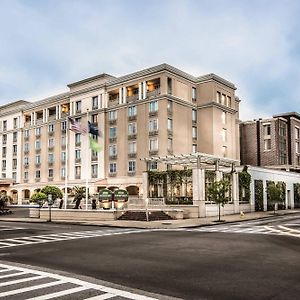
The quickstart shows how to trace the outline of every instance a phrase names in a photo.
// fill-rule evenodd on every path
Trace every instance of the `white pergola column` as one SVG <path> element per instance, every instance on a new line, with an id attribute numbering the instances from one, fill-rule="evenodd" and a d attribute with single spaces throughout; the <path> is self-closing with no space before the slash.
<path id="1" fill-rule="evenodd" d="M 148 198 L 149 185 L 148 180 L 148 174 L 147 172 L 143 172 L 142 177 L 142 181 L 143 195 L 143 199 L 146 203 L 146 199 Z"/>
<path id="2" fill-rule="evenodd" d="M 125 87 L 123 87 L 123 103 L 126 103 L 127 93 L 127 88 Z"/>
<path id="3" fill-rule="evenodd" d="M 55 119 L 57 119 L 55 120 L 59 119 L 59 107 L 61 107 L 57 105 L 56 108 L 56 115 L 55 113 L 56 117 Z"/>
<path id="4" fill-rule="evenodd" d="M 123 96 L 122 98 L 123 93 L 122 92 L 122 88 L 119 88 L 119 104 L 122 104 L 122 100 Z"/>
<path id="5" fill-rule="evenodd" d="M 31 116 L 30 125 L 33 126 L 34 124 L 34 114 L 32 111 Z"/>
<path id="6" fill-rule="evenodd" d="M 141 82 L 137 85 L 139 86 L 138 90 L 139 88 L 139 98 L 137 99 L 142 100 L 142 83 Z"/>
<path id="7" fill-rule="evenodd" d="M 239 186 L 238 173 L 236 172 L 235 171 L 232 175 L 232 193 L 234 208 L 234 213 L 239 213 Z"/>
<path id="8" fill-rule="evenodd" d="M 143 84 L 143 97 L 141 98 L 146 99 L 147 93 L 147 88 L 146 81 L 144 81 Z"/>
<path id="9" fill-rule="evenodd" d="M 74 103 L 72 102 L 70 102 L 70 116 L 73 116 L 74 115 L 74 111 L 73 106 L 74 108 Z"/>
<path id="10" fill-rule="evenodd" d="M 60 104 L 58 107 L 58 119 L 61 119 L 62 113 L 62 107 Z"/>
<path id="11" fill-rule="evenodd" d="M 267 197 L 266 184 L 266 180 L 263 180 L 263 210 L 266 211 L 267 211 Z"/>
<path id="12" fill-rule="evenodd" d="M 198 217 L 206 217 L 205 195 L 205 169 L 197 169 L 199 168 L 192 170 L 193 193 L 193 205 L 197 205 L 198 207 Z"/>

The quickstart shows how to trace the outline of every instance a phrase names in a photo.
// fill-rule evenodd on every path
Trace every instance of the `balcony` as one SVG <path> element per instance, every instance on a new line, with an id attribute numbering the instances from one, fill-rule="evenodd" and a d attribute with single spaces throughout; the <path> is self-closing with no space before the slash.
<path id="1" fill-rule="evenodd" d="M 39 125 L 43 123 L 43 118 L 40 118 L 36 119 L 36 125 Z"/>
<path id="2" fill-rule="evenodd" d="M 92 108 L 92 110 L 95 110 L 99 108 L 99 106 L 97 105 L 93 105 Z"/>
<path id="3" fill-rule="evenodd" d="M 75 179 L 81 179 L 81 175 L 80 174 L 76 174 L 75 177 Z"/>
<path id="4" fill-rule="evenodd" d="M 17 156 L 17 152 L 13 152 L 13 156 Z"/>
<path id="5" fill-rule="evenodd" d="M 24 154 L 28 154 L 29 153 L 29 149 L 24 149 Z"/>
<path id="6" fill-rule="evenodd" d="M 153 156 L 154 155 L 158 155 L 158 149 L 156 150 L 149 150 L 149 155 Z"/>
<path id="7" fill-rule="evenodd" d="M 48 181 L 53 181 L 53 177 L 48 177 Z"/>
<path id="8" fill-rule="evenodd" d="M 109 138 L 109 142 L 111 143 L 115 143 L 117 140 L 117 138 L 115 137 L 111 138 Z"/>
<path id="9" fill-rule="evenodd" d="M 160 87 L 151 91 L 149 91 L 147 92 L 147 96 L 148 98 L 153 97 L 160 95 L 161 91 L 160 93 Z"/>
<path id="10" fill-rule="evenodd" d="M 91 174 L 92 179 L 93 178 L 97 178 L 99 176 L 96 174 Z"/>
<path id="11" fill-rule="evenodd" d="M 64 128 L 62 128 L 61 131 L 62 133 L 66 133 L 66 129 Z"/>
<path id="12" fill-rule="evenodd" d="M 48 151 L 53 151 L 54 149 L 54 145 L 50 145 L 52 146 L 48 146 Z"/>
<path id="13" fill-rule="evenodd" d="M 136 158 L 137 154 L 135 153 L 128 153 L 128 157 L 131 158 Z"/>
<path id="14" fill-rule="evenodd" d="M 137 100 L 138 100 L 139 96 L 138 94 L 133 94 L 135 95 L 127 96 L 126 98 L 127 102 L 133 102 Z"/>
<path id="15" fill-rule="evenodd" d="M 112 160 L 116 160 L 117 158 L 117 154 L 113 154 L 115 155 L 109 155 L 109 159 Z"/>
<path id="16" fill-rule="evenodd" d="M 7 144 L 7 140 L 3 140 L 3 145 L 6 145 Z"/>
<path id="17" fill-rule="evenodd" d="M 14 138 L 13 141 L 13 143 L 17 143 L 17 138 Z"/>
<path id="18" fill-rule="evenodd" d="M 117 173 L 115 172 L 110 172 L 108 173 L 109 177 L 116 177 L 117 175 Z"/>
<path id="19" fill-rule="evenodd" d="M 35 178 L 36 183 L 37 182 L 40 182 L 40 178 Z"/>
<path id="20" fill-rule="evenodd" d="M 24 184 L 25 183 L 28 183 L 28 179 L 23 179 Z"/>
<path id="21" fill-rule="evenodd" d="M 133 116 L 128 116 L 128 120 L 131 121 L 135 121 L 137 119 L 137 115 L 131 115 Z"/>
<path id="22" fill-rule="evenodd" d="M 6 171 L 6 167 L 2 167 L 2 171 Z"/>
<path id="23" fill-rule="evenodd" d="M 158 115 L 158 110 L 154 111 L 149 111 L 149 117 L 159 116 Z"/>
<path id="24" fill-rule="evenodd" d="M 98 161 L 98 156 L 92 156 L 91 159 L 93 162 Z"/>
<path id="25" fill-rule="evenodd" d="M 36 153 L 37 153 L 41 152 L 41 148 L 37 148 L 35 149 Z"/>
<path id="26" fill-rule="evenodd" d="M 116 94 L 109 94 L 109 101 L 108 105 L 110 106 L 114 106 L 119 104 L 119 95 L 118 93 Z"/>
<path id="27" fill-rule="evenodd" d="M 29 168 L 29 164 L 24 164 L 24 168 L 27 169 Z"/>
<path id="28" fill-rule="evenodd" d="M 39 163 L 35 163 L 36 168 L 40 168 L 41 164 L 40 161 Z"/>
<path id="29" fill-rule="evenodd" d="M 53 166 L 54 162 L 55 161 L 48 161 L 48 166 Z"/>
<path id="30" fill-rule="evenodd" d="M 61 147 L 62 149 L 66 149 L 66 145 L 64 144 L 62 144 Z"/>
<path id="31" fill-rule="evenodd" d="M 6 153 L 2 153 L 2 157 L 5 158 L 6 158 Z"/>
<path id="32" fill-rule="evenodd" d="M 153 130 L 149 131 L 149 136 L 157 136 L 158 134 L 158 130 Z"/>
<path id="33" fill-rule="evenodd" d="M 116 125 L 117 123 L 117 119 L 112 119 L 114 120 L 109 120 L 109 125 Z"/>
<path id="34" fill-rule="evenodd" d="M 81 163 L 81 158 L 76 158 L 75 161 L 75 163 Z"/>
<path id="35" fill-rule="evenodd" d="M 24 140 L 27 141 L 29 140 L 29 136 L 24 136 Z"/>
<path id="36" fill-rule="evenodd" d="M 82 146 L 81 145 L 81 142 L 79 141 L 80 142 L 75 142 L 75 146 L 78 147 Z"/>
<path id="37" fill-rule="evenodd" d="M 136 172 L 134 171 L 128 171 L 127 174 L 129 176 L 135 176 Z"/>
<path id="38" fill-rule="evenodd" d="M 49 114 L 48 121 L 52 121 L 56 120 L 56 114 L 52 114 L 54 115 L 50 115 Z"/>
<path id="39" fill-rule="evenodd" d="M 129 134 L 128 136 L 128 140 L 135 140 L 137 137 L 137 135 L 135 134 Z"/>
<path id="40" fill-rule="evenodd" d="M 40 132 L 36 132 L 35 135 L 36 138 L 40 138 L 41 137 L 41 133 Z"/>
<path id="41" fill-rule="evenodd" d="M 48 135 L 51 136 L 55 135 L 54 134 L 54 131 L 48 131 Z"/>

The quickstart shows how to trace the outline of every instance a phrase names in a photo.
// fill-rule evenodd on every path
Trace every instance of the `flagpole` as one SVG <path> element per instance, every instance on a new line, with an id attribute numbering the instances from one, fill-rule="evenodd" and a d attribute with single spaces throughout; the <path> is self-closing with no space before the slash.
<path id="1" fill-rule="evenodd" d="M 88 208 L 88 193 L 89 195 L 88 188 L 89 170 L 90 169 L 89 166 L 90 162 L 89 161 L 89 151 L 90 153 L 89 146 L 89 122 L 88 124 L 89 118 L 89 109 L 87 109 L 87 129 L 88 127 L 87 134 L 87 142 L 86 159 L 86 198 L 86 211 Z"/>
<path id="2" fill-rule="evenodd" d="M 66 137 L 65 141 L 66 145 L 65 150 L 66 155 L 65 156 L 65 190 L 64 199 L 65 197 L 64 205 L 64 209 L 67 209 L 68 191 L 68 132 L 69 128 L 68 123 L 68 115 L 66 115 Z"/>

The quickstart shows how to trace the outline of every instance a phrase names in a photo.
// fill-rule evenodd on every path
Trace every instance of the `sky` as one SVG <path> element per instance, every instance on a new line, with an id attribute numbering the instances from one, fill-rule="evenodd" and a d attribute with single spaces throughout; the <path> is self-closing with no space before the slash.
<path id="1" fill-rule="evenodd" d="M 240 119 L 245 120 L 271 116 L 279 113 L 293 111 L 300 112 L 300 1 L 294 0 L 151 0 L 22 0 L 0 0 L 0 105 L 22 99 L 30 101 L 36 101 L 68 90 L 67 84 L 104 72 L 116 76 L 123 75 L 163 63 L 167 63 L 195 76 L 214 73 L 234 83 L 237 87 L 236 95 L 240 97 Z"/>

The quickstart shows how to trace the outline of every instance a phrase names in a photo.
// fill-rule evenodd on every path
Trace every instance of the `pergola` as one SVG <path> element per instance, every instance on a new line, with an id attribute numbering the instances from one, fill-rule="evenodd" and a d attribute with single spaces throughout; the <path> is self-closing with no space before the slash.
<path id="1" fill-rule="evenodd" d="M 194 153 L 174 155 L 158 156 L 153 156 L 145 158 L 141 158 L 141 161 L 162 163 L 171 166 L 180 166 L 192 168 L 193 196 L 193 204 L 198 206 L 198 217 L 206 217 L 205 194 L 205 169 L 210 169 L 214 168 L 216 175 L 216 180 L 220 180 L 223 177 L 222 172 L 231 167 L 232 179 L 232 197 L 234 205 L 234 211 L 239 212 L 239 192 L 238 175 L 235 167 L 241 165 L 239 160 L 223 157 L 216 156 L 199 152 Z M 145 198 L 147 198 L 149 189 L 148 180 L 148 175 L 145 171 L 143 178 L 143 190 L 148 192 L 144 192 Z"/>

